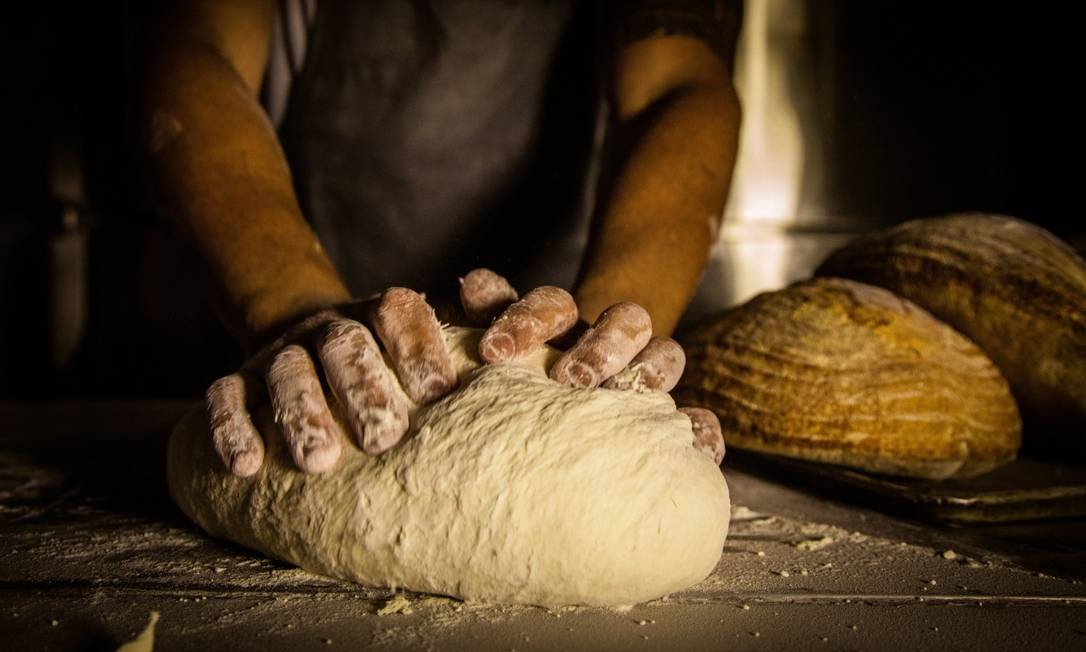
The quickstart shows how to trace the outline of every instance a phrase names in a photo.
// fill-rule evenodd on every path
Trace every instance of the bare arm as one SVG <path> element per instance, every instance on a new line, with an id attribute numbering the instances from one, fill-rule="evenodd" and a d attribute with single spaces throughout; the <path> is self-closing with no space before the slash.
<path id="1" fill-rule="evenodd" d="M 269 399 L 296 466 L 314 474 L 334 468 L 342 447 L 324 390 L 326 382 L 363 451 L 376 455 L 395 445 L 409 429 L 405 399 L 393 391 L 392 372 L 414 402 L 427 403 L 451 391 L 456 379 L 437 318 L 422 296 L 403 288 L 389 288 L 371 309 L 372 333 L 343 310 L 321 310 L 348 300 L 348 294 L 300 212 L 285 159 L 271 125 L 255 98 L 263 72 L 275 4 L 270 0 L 192 0 L 179 5 L 157 37 L 142 97 L 143 141 L 162 207 L 204 259 L 225 301 L 227 322 L 249 343 L 280 334 L 238 371 L 213 383 L 205 396 L 214 445 L 225 467 L 241 477 L 255 473 L 263 462 L 264 444 L 252 421 L 249 410 Z M 640 352 L 649 339 L 647 314 L 632 330 L 607 314 L 567 357 L 560 380 L 582 386 L 604 382 Z M 509 309 L 509 318 L 496 320 L 495 353 L 517 357 L 576 322 L 577 308 L 570 296 L 557 288 L 540 288 Z M 467 304 L 486 313 L 504 308 L 515 296 L 504 280 L 483 274 L 499 286 L 494 301 L 467 293 Z M 653 358 L 668 358 L 667 346 L 647 348 L 640 365 L 663 370 L 656 383 L 673 386 L 682 365 L 653 364 Z M 545 333 L 527 333 L 517 327 L 522 316 L 527 323 L 551 325 Z M 620 305 L 611 311 L 637 314 L 637 306 Z M 611 345 L 622 359 L 596 354 Z M 702 420 L 715 436 L 719 440 L 719 423 Z M 376 340 L 393 361 L 388 370 Z M 283 333 L 284 326 L 305 317 L 299 324 Z"/>
<path id="2" fill-rule="evenodd" d="M 650 313 L 656 334 L 671 334 L 702 277 L 727 195 L 737 151 L 740 109 L 726 62 L 703 41 L 690 36 L 654 36 L 634 42 L 620 49 L 612 73 L 612 101 L 619 141 L 626 141 L 625 157 L 597 218 L 598 224 L 575 295 L 583 318 L 591 322 L 607 307 L 621 300 L 642 304 Z"/>
<path id="3" fill-rule="evenodd" d="M 275 13 L 274 0 L 211 0 L 179 3 L 156 35 L 140 100 L 140 118 L 144 131 L 141 142 L 148 157 L 152 179 L 164 212 L 179 226 L 209 268 L 224 302 L 225 322 L 242 339 L 251 343 L 316 310 L 348 299 L 348 293 L 301 214 L 293 189 L 290 173 L 275 132 L 257 100 Z"/>

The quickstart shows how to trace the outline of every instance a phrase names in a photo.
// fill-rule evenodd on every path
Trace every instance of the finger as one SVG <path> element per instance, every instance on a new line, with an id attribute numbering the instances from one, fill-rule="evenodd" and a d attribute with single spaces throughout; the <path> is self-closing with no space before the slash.
<path id="1" fill-rule="evenodd" d="M 347 415 L 347 421 L 363 451 L 372 455 L 380 454 L 397 444 L 407 432 L 409 423 L 406 400 L 397 392 L 392 371 L 387 367 L 376 342 L 367 328 L 358 322 L 345 319 L 330 323 L 317 346 L 324 373 L 333 394 Z"/>
<path id="2" fill-rule="evenodd" d="M 690 407 L 678 408 L 691 419 L 694 436 L 694 447 L 714 461 L 719 467 L 725 455 L 725 444 L 719 420 L 714 413 L 707 409 Z"/>
<path id="3" fill-rule="evenodd" d="M 638 390 L 647 389 L 668 392 L 678 383 L 685 366 L 685 354 L 681 346 L 674 340 L 664 337 L 653 337 L 642 351 L 637 354 L 626 368 L 603 383 L 604 388 L 622 390 Z"/>
<path id="4" fill-rule="evenodd" d="M 265 451 L 263 442 L 251 419 L 249 408 L 258 402 L 258 395 L 263 393 L 258 380 L 246 373 L 235 373 L 219 379 L 212 383 L 205 395 L 206 408 L 212 434 L 213 444 L 217 454 L 231 474 L 242 478 L 251 476 L 257 472 L 262 464 Z"/>
<path id="5" fill-rule="evenodd" d="M 405 393 L 418 404 L 425 404 L 443 396 L 456 387 L 457 379 L 440 325 L 433 310 L 426 302 L 423 296 L 407 288 L 390 288 L 383 293 L 374 313 L 374 327 L 377 335 L 384 345 Z"/>
<path id="6" fill-rule="evenodd" d="M 460 282 L 460 299 L 467 318 L 471 324 L 482 326 L 489 325 L 494 318 L 516 301 L 518 297 L 515 290 L 504 277 L 488 269 L 480 268 L 468 273 Z"/>
<path id="7" fill-rule="evenodd" d="M 549 376 L 558 382 L 575 387 L 595 387 L 620 371 L 647 345 L 651 337 L 651 319 L 646 310 L 637 304 L 624 302 L 612 306 L 603 312 L 592 328 L 588 329 L 571 349 L 561 356 L 551 368 Z"/>
<path id="8" fill-rule="evenodd" d="M 487 363 L 510 361 L 536 350 L 546 342 L 566 332 L 577 322 L 578 312 L 574 298 L 563 289 L 552 286 L 543 286 L 530 291 L 525 297 L 508 307 L 482 336 L 479 347 L 480 357 Z"/>
<path id="9" fill-rule="evenodd" d="M 267 371 L 267 383 L 276 422 L 280 425 L 289 450 L 298 468 L 307 473 L 319 473 L 332 469 L 341 453 L 341 444 L 337 432 L 337 428 L 325 399 L 319 379 L 310 356 L 300 345 L 289 345 L 275 355 Z"/>

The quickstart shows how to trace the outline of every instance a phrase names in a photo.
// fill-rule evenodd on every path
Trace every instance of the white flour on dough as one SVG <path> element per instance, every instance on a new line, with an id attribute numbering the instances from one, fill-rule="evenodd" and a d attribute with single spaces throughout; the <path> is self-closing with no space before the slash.
<path id="1" fill-rule="evenodd" d="M 398 587 L 480 601 L 559 605 L 628 605 L 659 597 L 698 582 L 710 573 L 720 556 L 730 517 L 728 488 L 718 467 L 692 447 L 691 424 L 665 393 L 570 389 L 548 380 L 544 372 L 556 353 L 547 349 L 518 364 L 480 367 L 475 354 L 480 331 L 450 328 L 445 332 L 461 381 L 461 388 L 435 405 L 415 410 L 408 439 L 380 457 L 367 456 L 343 431 L 344 452 L 335 469 L 319 476 L 296 471 L 267 408 L 257 411 L 253 421 L 266 439 L 267 454 L 262 469 L 248 480 L 230 476 L 216 457 L 203 412 L 191 412 L 175 429 L 169 446 L 168 471 L 171 494 L 184 512 L 208 532 L 317 573 L 376 586 Z"/>

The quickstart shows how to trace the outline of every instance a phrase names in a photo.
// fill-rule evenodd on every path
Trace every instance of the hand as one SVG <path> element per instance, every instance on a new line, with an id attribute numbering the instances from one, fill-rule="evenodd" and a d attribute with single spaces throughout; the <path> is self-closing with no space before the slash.
<path id="1" fill-rule="evenodd" d="M 421 295 L 405 288 L 390 288 L 376 300 L 319 312 L 296 325 L 249 360 L 240 371 L 213 382 L 205 396 L 215 450 L 232 474 L 245 478 L 257 472 L 264 459 L 264 442 L 251 420 L 250 410 L 269 399 L 295 464 L 304 472 L 319 473 L 333 468 L 341 452 L 338 429 L 325 396 L 311 350 L 315 353 L 323 376 L 362 450 L 375 456 L 396 445 L 408 430 L 408 403 L 395 388 L 394 372 L 409 399 L 421 405 L 431 402 L 450 392 L 458 382 L 436 315 Z M 376 340 L 383 344 L 393 368 L 387 366 Z"/>
<path id="2" fill-rule="evenodd" d="M 677 384 L 685 365 L 685 355 L 680 345 L 668 337 L 652 337 L 651 318 L 645 309 L 635 303 L 623 302 L 607 308 L 591 327 L 584 327 L 578 339 L 551 367 L 549 374 L 553 380 L 574 387 L 587 388 L 601 386 L 611 389 L 650 389 L 668 392 Z M 488 324 L 494 315 L 499 315 L 481 337 L 479 355 L 487 363 L 505 362 L 527 355 L 547 342 L 569 334 L 578 324 L 578 311 L 573 296 L 560 288 L 545 286 L 533 290 L 518 301 L 516 292 L 504 278 L 488 270 L 478 269 L 468 274 L 461 283 L 461 302 L 469 319 L 478 324 Z M 725 448 L 719 420 L 712 412 L 701 408 L 679 408 L 691 420 L 695 436 L 694 446 L 719 465 L 724 457 Z"/>
<path id="3" fill-rule="evenodd" d="M 405 288 L 389 288 L 376 300 L 319 312 L 296 325 L 249 360 L 240 371 L 213 382 L 205 396 L 215 450 L 226 467 L 239 478 L 256 474 L 263 462 L 264 444 L 249 411 L 269 398 L 295 464 L 304 472 L 319 473 L 333 468 L 341 452 L 340 439 L 310 349 L 316 352 L 324 378 L 362 450 L 375 456 L 395 446 L 409 430 L 407 403 L 395 388 L 393 372 L 409 398 L 417 404 L 431 403 L 454 390 L 457 380 L 436 315 L 423 296 Z M 621 303 L 609 308 L 550 369 L 550 377 L 573 387 L 642 388 L 669 391 L 677 383 L 686 361 L 680 345 L 667 338 L 652 338 L 650 316 L 637 304 Z M 549 341 L 576 331 L 578 312 L 571 294 L 557 287 L 540 287 L 520 298 L 504 278 L 488 270 L 474 270 L 462 280 L 461 299 L 468 321 L 485 325 L 498 315 L 480 341 L 480 357 L 487 363 L 510 361 L 528 354 Z M 718 420 L 711 412 L 697 408 L 680 408 L 693 422 L 696 446 L 719 464 L 725 449 Z M 387 366 L 376 340 L 383 344 L 393 369 Z"/>

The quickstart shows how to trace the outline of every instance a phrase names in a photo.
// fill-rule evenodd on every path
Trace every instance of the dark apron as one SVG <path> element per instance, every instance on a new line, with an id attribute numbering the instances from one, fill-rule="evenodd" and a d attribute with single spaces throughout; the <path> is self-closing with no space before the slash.
<path id="1" fill-rule="evenodd" d="M 457 290 L 457 277 L 480 265 L 506 275 L 522 292 L 542 283 L 571 287 L 587 235 L 593 153 L 597 150 L 600 96 L 594 3 L 534 1 L 495 2 L 386 0 L 373 2 L 323 0 L 319 6 L 304 69 L 294 82 L 281 133 L 302 206 L 334 264 L 356 296 L 368 296 L 391 285 L 412 287 L 440 300 Z"/>

